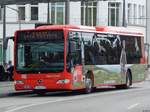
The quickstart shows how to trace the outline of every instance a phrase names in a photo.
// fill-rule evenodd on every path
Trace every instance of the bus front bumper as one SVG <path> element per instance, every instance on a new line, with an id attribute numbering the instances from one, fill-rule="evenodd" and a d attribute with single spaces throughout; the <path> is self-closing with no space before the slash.
<path id="1" fill-rule="evenodd" d="M 42 80 L 16 80 L 15 83 L 15 88 L 17 91 L 22 90 L 72 90 L 72 84 L 70 79 L 64 79 L 55 81 L 57 80 L 48 80 L 44 79 Z"/>

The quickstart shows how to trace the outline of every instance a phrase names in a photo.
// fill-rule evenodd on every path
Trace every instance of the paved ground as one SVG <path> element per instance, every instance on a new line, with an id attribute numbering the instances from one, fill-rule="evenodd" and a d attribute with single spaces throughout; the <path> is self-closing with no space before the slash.
<path id="1" fill-rule="evenodd" d="M 5 87 L 12 86 L 13 85 L 13 81 L 1 81 L 0 83 L 0 87 Z"/>
<path id="2" fill-rule="evenodd" d="M 99 89 L 95 92 L 91 94 L 86 95 L 75 92 L 54 92 L 49 93 L 44 96 L 40 96 L 29 91 L 16 92 L 13 88 L 13 82 L 0 82 L 0 112 L 150 112 L 150 77 L 148 77 L 145 82 L 138 83 L 133 85 L 130 89 L 124 90 L 119 90 L 112 88 L 107 88 Z"/>
<path id="3" fill-rule="evenodd" d="M 78 112 L 76 111 L 85 112 L 145 112 L 150 112 L 150 80 L 146 80 L 145 82 L 134 84 L 130 89 L 124 90 L 118 90 L 113 88 L 105 89 L 107 88 L 99 89 L 95 92 L 91 94 L 86 95 L 77 93 L 67 92 L 63 92 L 49 93 L 44 96 L 40 96 L 31 92 L 25 92 L 27 91 L 21 92 L 15 92 L 15 90 L 13 90 L 13 86 L 6 86 L 4 83 L 4 87 L 0 90 L 0 112 L 52 112 Z"/>

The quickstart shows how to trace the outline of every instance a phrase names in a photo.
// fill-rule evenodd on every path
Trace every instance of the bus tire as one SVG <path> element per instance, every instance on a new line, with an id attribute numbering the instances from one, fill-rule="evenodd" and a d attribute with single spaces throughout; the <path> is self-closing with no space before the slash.
<path id="1" fill-rule="evenodd" d="M 128 70 L 126 74 L 126 83 L 122 85 L 116 85 L 116 88 L 119 89 L 126 89 L 130 88 L 130 85 L 132 85 L 132 80 L 130 71 Z"/>
<path id="2" fill-rule="evenodd" d="M 132 83 L 131 73 L 130 73 L 128 69 L 127 73 L 126 78 L 125 90 L 126 89 L 130 88 L 130 86 Z"/>
<path id="3" fill-rule="evenodd" d="M 84 90 L 86 94 L 88 94 L 92 92 L 93 86 L 93 81 L 91 77 L 90 76 L 86 76 L 85 81 L 85 90 Z"/>

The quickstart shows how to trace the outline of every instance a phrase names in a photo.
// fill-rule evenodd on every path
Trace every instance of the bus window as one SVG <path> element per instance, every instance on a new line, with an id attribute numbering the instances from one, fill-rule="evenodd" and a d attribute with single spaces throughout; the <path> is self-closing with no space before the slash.
<path id="1" fill-rule="evenodd" d="M 85 52 L 84 56 L 85 54 L 85 64 L 87 65 L 91 65 L 95 63 L 95 61 L 93 51 L 93 45 L 92 47 L 90 40 L 84 47 Z"/>
<path id="2" fill-rule="evenodd" d="M 17 46 L 16 51 L 17 49 L 16 56 L 17 56 L 16 60 L 17 64 L 16 69 L 18 73 L 41 73 L 56 72 L 60 72 L 64 70 L 64 42 L 63 31 L 61 30 L 44 30 L 40 31 L 26 31 L 18 32 L 17 37 Z"/>
<path id="3" fill-rule="evenodd" d="M 73 32 L 69 32 L 69 41 L 68 39 L 69 43 L 68 41 L 69 45 L 68 47 L 69 47 L 68 55 L 67 59 L 70 64 L 73 65 L 81 65 L 81 33 L 79 32 L 75 32 L 71 31 Z"/>
<path id="4" fill-rule="evenodd" d="M 93 53 L 94 49 L 92 39 L 94 35 L 94 33 L 92 33 L 82 32 L 82 36 L 84 39 L 84 51 L 85 65 L 91 65 L 95 64 L 95 62 L 94 51 Z"/>
<path id="5" fill-rule="evenodd" d="M 121 44 L 120 37 L 116 35 L 100 34 L 95 35 L 94 33 L 89 33 L 87 37 L 87 33 L 83 33 L 82 35 L 84 36 L 85 52 L 84 50 L 85 54 L 85 64 L 90 65 L 94 64 L 95 65 L 115 64 L 119 64 L 120 60 L 121 46 Z"/>
<path id="6" fill-rule="evenodd" d="M 140 60 L 142 56 L 141 45 L 141 38 L 139 37 L 123 36 L 121 36 L 121 40 L 125 40 L 126 42 L 126 51 L 127 59 L 127 63 L 130 64 L 140 63 Z"/>
<path id="7" fill-rule="evenodd" d="M 101 41 L 102 37 L 94 36 L 93 36 L 92 40 L 93 46 L 93 50 L 95 61 L 95 63 L 96 65 L 107 64 L 107 53 L 106 55 L 107 51 L 105 45 L 105 43 L 102 39 Z"/>

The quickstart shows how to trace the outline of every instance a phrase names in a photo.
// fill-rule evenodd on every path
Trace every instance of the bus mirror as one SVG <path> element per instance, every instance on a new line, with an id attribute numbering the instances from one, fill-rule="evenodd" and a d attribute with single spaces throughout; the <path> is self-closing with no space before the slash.
<path id="1" fill-rule="evenodd" d="M 7 38 L 10 40 L 13 40 L 14 42 L 14 36 L 12 36 Z"/>
<path id="2" fill-rule="evenodd" d="M 14 37 L 12 36 L 10 37 L 6 37 L 4 40 L 4 49 L 7 49 L 8 43 L 9 40 L 13 40 L 14 42 Z"/>

